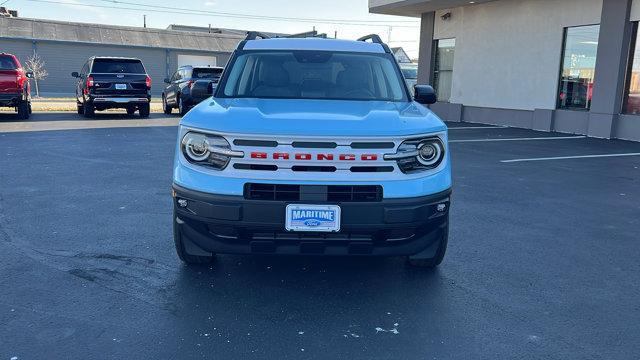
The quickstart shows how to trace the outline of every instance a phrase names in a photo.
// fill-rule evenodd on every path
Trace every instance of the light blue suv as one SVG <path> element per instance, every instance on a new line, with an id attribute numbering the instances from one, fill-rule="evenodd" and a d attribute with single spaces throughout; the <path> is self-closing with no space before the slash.
<path id="1" fill-rule="evenodd" d="M 430 267 L 440 264 L 446 251 L 452 178 L 446 126 L 435 114 L 422 105 L 437 101 L 431 86 L 417 85 L 413 99 L 392 53 L 376 34 L 353 41 L 313 38 L 270 38 L 258 33 L 249 33 L 246 40 L 239 44 L 223 74 L 213 97 L 202 102 L 185 115 L 180 124 L 173 171 L 174 235 L 178 256 L 186 263 L 208 263 L 218 253 L 247 254 L 292 254 L 370 256 L 406 256 L 412 265 Z"/>

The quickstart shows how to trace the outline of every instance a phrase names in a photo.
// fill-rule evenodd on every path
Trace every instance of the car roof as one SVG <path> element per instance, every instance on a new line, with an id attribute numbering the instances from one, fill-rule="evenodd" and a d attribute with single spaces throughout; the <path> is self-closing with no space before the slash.
<path id="1" fill-rule="evenodd" d="M 130 57 L 126 57 L 108 56 L 93 56 L 89 59 L 97 60 L 95 59 L 108 59 L 127 60 L 131 60 L 142 61 L 138 58 Z"/>
<path id="2" fill-rule="evenodd" d="M 361 52 L 362 53 L 384 53 L 386 52 L 382 44 L 362 41 L 316 38 L 273 38 L 269 39 L 247 40 L 242 50 L 304 50 L 327 51 Z"/>
<path id="3" fill-rule="evenodd" d="M 224 68 L 225 67 L 213 66 L 197 66 L 187 65 L 183 65 L 178 68 L 180 69 L 216 69 L 223 70 Z"/>

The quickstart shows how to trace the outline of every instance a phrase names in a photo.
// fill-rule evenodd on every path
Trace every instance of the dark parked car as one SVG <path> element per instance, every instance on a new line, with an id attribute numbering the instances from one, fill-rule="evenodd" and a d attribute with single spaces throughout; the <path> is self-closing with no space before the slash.
<path id="1" fill-rule="evenodd" d="M 31 112 L 30 84 L 28 78 L 33 77 L 31 73 L 24 70 L 16 56 L 4 53 L 0 53 L 0 107 L 10 107 L 15 108 L 20 119 L 28 119 Z"/>
<path id="2" fill-rule="evenodd" d="M 137 110 L 141 117 L 148 117 L 150 112 L 150 100 L 151 79 L 147 73 L 141 60 L 133 58 L 109 57 L 91 57 L 85 63 L 80 72 L 73 72 L 72 76 L 78 78 L 76 89 L 77 107 L 78 113 L 91 118 L 96 110 L 100 111 L 115 108 L 126 109 L 127 113 L 131 115 Z"/>
<path id="3" fill-rule="evenodd" d="M 173 108 L 178 108 L 180 115 L 186 114 L 190 108 L 194 106 L 211 95 L 213 89 L 218 82 L 223 71 L 223 67 L 203 67 L 183 66 L 178 68 L 170 79 L 165 79 L 165 83 L 168 84 L 162 94 L 163 105 L 163 109 L 166 114 L 170 114 Z M 196 87 L 200 89 L 204 89 L 204 91 L 193 91 Z"/>

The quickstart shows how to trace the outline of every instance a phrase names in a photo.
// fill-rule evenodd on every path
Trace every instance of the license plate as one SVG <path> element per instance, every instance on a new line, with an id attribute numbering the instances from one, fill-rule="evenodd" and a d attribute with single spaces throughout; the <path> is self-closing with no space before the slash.
<path id="1" fill-rule="evenodd" d="M 339 206 L 335 205 L 316 205 L 294 204 L 289 204 L 286 208 L 286 218 L 285 227 L 287 231 L 314 232 L 336 232 L 340 231 L 340 226 L 341 210 Z"/>
<path id="2" fill-rule="evenodd" d="M 116 91 L 117 90 L 125 90 L 127 89 L 127 85 L 125 84 L 115 84 Z"/>

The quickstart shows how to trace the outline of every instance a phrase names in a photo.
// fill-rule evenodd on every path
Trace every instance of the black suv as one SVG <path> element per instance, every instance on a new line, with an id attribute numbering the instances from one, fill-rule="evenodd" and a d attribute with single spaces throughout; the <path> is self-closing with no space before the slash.
<path id="1" fill-rule="evenodd" d="M 100 111 L 115 108 L 126 108 L 127 114 L 132 115 L 137 109 L 141 117 L 145 118 L 149 116 L 151 96 L 150 97 L 151 80 L 140 59 L 132 58 L 109 57 L 91 57 L 85 63 L 80 72 L 73 72 L 72 76 L 78 79 L 76 90 L 77 107 L 78 113 L 91 118 L 96 110 Z"/>
<path id="2" fill-rule="evenodd" d="M 195 67 L 188 65 L 179 67 L 172 77 L 163 80 L 168 84 L 164 90 L 162 96 L 163 109 L 165 114 L 170 114 L 173 108 L 178 108 L 180 115 L 186 114 L 189 109 L 208 97 L 211 96 L 213 87 L 217 84 L 223 71 L 223 67 Z M 204 91 L 192 91 L 195 87 L 209 89 Z"/>

